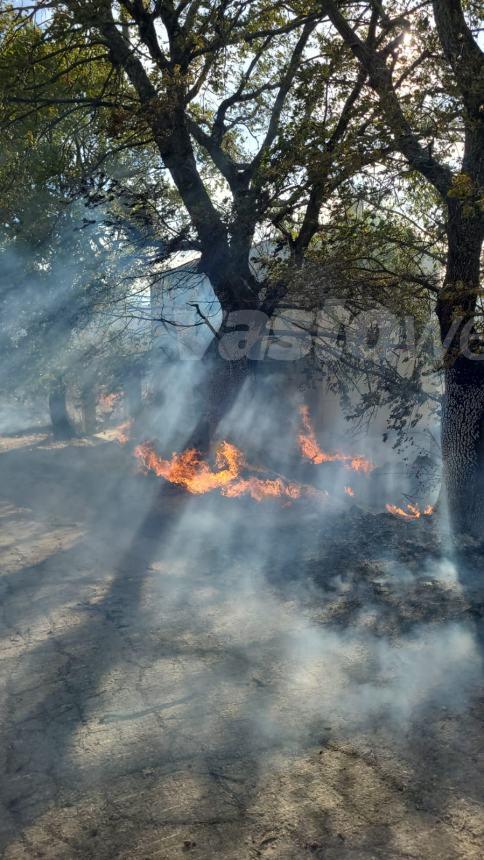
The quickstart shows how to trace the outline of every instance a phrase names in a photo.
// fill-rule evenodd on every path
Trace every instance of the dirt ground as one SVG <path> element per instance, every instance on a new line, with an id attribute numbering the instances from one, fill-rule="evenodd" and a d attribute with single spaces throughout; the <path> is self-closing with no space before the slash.
<path id="1" fill-rule="evenodd" d="M 404 523 L 349 507 L 343 517 L 303 504 L 256 503 L 248 499 L 187 498 L 176 492 L 160 494 L 159 482 L 135 473 L 127 450 L 101 438 L 54 444 L 44 432 L 0 439 L 1 737 L 1 851 L 6 860 L 34 858 L 193 858 L 369 860 L 482 858 L 484 854 L 484 752 L 479 547 L 457 559 L 433 522 Z"/>

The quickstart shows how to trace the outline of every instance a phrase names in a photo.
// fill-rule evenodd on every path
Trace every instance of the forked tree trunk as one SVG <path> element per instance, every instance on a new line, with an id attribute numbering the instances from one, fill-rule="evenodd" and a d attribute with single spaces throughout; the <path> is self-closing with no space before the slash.
<path id="1" fill-rule="evenodd" d="M 69 439 L 75 437 L 75 429 L 69 417 L 67 409 L 66 396 L 67 392 L 65 384 L 59 381 L 55 383 L 50 392 L 49 397 L 49 408 L 53 434 L 55 439 L 62 440 Z"/>

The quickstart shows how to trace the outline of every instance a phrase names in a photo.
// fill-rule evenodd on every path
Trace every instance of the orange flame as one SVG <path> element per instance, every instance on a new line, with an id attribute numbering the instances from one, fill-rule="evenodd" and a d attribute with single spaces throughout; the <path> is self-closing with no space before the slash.
<path id="1" fill-rule="evenodd" d="M 286 496 L 292 499 L 298 499 L 301 495 L 301 487 L 296 484 L 286 483 L 281 478 L 263 480 L 255 477 L 244 479 L 240 479 L 233 483 L 222 489 L 222 494 L 228 497 L 233 498 L 246 494 L 257 501 L 260 501 L 265 498 Z"/>
<path id="2" fill-rule="evenodd" d="M 120 392 L 114 392 L 112 393 L 101 393 L 98 399 L 98 404 L 103 412 L 112 412 L 114 409 L 121 396 Z"/>
<path id="3" fill-rule="evenodd" d="M 245 478 L 239 476 L 244 465 L 248 469 L 243 453 L 234 445 L 225 441 L 216 448 L 215 459 L 217 470 L 213 470 L 208 462 L 202 459 L 199 452 L 193 448 L 178 454 L 174 453 L 170 460 L 160 457 L 151 443 L 143 443 L 136 447 L 134 454 L 144 470 L 154 472 L 158 477 L 162 477 L 172 483 L 185 487 L 190 493 L 201 494 L 219 489 L 224 496 L 231 498 L 247 495 L 258 502 L 270 498 L 281 498 L 292 501 L 305 497 L 316 497 L 322 500 L 328 497 L 327 492 L 308 486 L 289 481 L 282 476 L 264 479 L 252 476 Z"/>
<path id="4" fill-rule="evenodd" d="M 217 471 L 212 470 L 209 464 L 201 458 L 199 452 L 194 449 L 190 449 L 178 454 L 174 453 L 169 461 L 158 455 L 151 443 L 144 443 L 136 447 L 134 454 L 146 471 L 153 471 L 158 477 L 162 477 L 172 483 L 183 486 L 190 492 L 194 494 L 200 494 L 221 488 L 238 477 L 244 461 L 242 453 L 233 445 L 227 442 L 222 442 L 217 448 L 215 456 Z"/>
<path id="5" fill-rule="evenodd" d="M 217 446 L 215 453 L 215 469 L 202 456 L 195 448 L 172 454 L 171 460 L 159 456 L 152 442 L 145 442 L 137 446 L 133 451 L 144 472 L 151 472 L 173 484 L 184 487 L 190 493 L 198 495 L 218 489 L 226 498 L 234 498 L 246 495 L 259 502 L 269 498 L 281 498 L 289 502 L 306 497 L 324 500 L 329 497 L 328 492 L 319 490 L 312 486 L 293 482 L 275 472 L 271 478 L 263 478 L 252 475 L 241 477 L 241 471 L 264 472 L 261 468 L 248 465 L 241 450 L 231 443 L 224 441 Z M 339 453 L 327 454 L 320 449 L 312 427 L 307 406 L 301 406 L 301 414 L 305 433 L 298 436 L 301 453 L 316 463 L 331 461 L 343 461 L 346 467 L 359 471 L 370 472 L 375 465 L 364 458 Z M 433 513 L 432 505 L 427 505 L 422 511 L 417 504 L 407 503 L 404 508 L 389 504 L 385 506 L 387 511 L 406 520 L 415 520 Z M 127 443 L 132 422 L 128 421 L 111 431 L 121 444 Z M 343 490 L 348 497 L 355 497 L 355 491 L 348 484 Z"/>
<path id="6" fill-rule="evenodd" d="M 420 506 L 411 503 L 407 503 L 404 508 L 390 504 L 386 504 L 386 510 L 393 515 L 409 520 L 415 520 L 419 519 L 423 516 L 431 516 L 433 512 L 433 508 L 430 504 L 426 506 L 422 512 L 419 507 Z"/>
<path id="7" fill-rule="evenodd" d="M 246 479 L 240 479 L 223 488 L 221 492 L 225 496 L 232 498 L 247 494 L 253 499 L 259 502 L 268 498 L 286 498 L 291 501 L 299 499 L 305 496 L 309 496 L 318 497 L 322 499 L 327 497 L 327 493 L 318 491 L 316 488 L 288 481 L 286 479 L 278 477 L 273 479 L 262 479 L 254 477 L 250 477 Z"/>
<path id="8" fill-rule="evenodd" d="M 128 420 L 114 428 L 109 431 L 110 436 L 121 445 L 125 445 L 129 440 L 130 436 L 130 432 L 132 425 L 132 420 Z"/>
<path id="9" fill-rule="evenodd" d="M 301 405 L 299 411 L 301 416 L 304 432 L 298 435 L 298 441 L 301 454 L 307 459 L 311 460 L 314 464 L 320 464 L 324 462 L 340 462 L 344 463 L 345 467 L 358 472 L 370 473 L 376 466 L 370 461 L 363 457 L 350 455 L 339 452 L 332 454 L 322 451 L 317 440 L 312 424 L 309 413 L 309 408 L 305 405 Z"/>

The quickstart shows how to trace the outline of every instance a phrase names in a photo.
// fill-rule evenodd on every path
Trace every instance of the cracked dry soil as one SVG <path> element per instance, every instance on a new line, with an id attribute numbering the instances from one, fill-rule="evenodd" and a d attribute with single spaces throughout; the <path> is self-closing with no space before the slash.
<path id="1" fill-rule="evenodd" d="M 0 458 L 1 586 L 1 851 L 6 860 L 37 858 L 193 858 L 369 860 L 483 858 L 484 852 L 483 710 L 479 585 L 459 585 L 456 561 L 449 558 L 432 523 L 407 524 L 349 509 L 342 524 L 308 506 L 262 508 L 247 500 L 188 499 L 172 493 L 160 498 L 158 485 L 133 472 L 127 453 L 114 444 L 90 440 L 62 446 L 35 434 L 23 440 L 5 440 Z"/>

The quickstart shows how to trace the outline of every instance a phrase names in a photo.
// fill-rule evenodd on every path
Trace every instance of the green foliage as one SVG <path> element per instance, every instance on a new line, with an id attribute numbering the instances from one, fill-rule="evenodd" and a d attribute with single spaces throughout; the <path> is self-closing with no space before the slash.
<path id="1" fill-rule="evenodd" d="M 300 272 L 337 271 L 337 285 L 353 308 L 385 307 L 398 316 L 413 315 L 418 329 L 426 325 L 437 293 L 445 252 L 445 195 L 425 177 L 437 166 L 467 218 L 478 218 L 479 183 L 462 168 L 461 157 L 466 120 L 461 83 L 427 6 L 412 6 L 405 0 L 390 0 L 384 8 L 346 4 L 342 10 L 367 48 L 384 58 L 398 102 L 390 115 L 368 70 L 360 66 L 347 43 L 336 35 L 320 3 L 219 0 L 173 4 L 58 0 L 43 18 L 1 4 L 0 64 L 1 133 L 4 153 L 0 162 L 0 183 L 4 244 L 25 242 L 33 247 L 47 238 L 74 199 L 87 200 L 102 240 L 116 236 L 127 254 L 142 252 L 145 278 L 171 253 L 182 248 L 196 248 L 221 303 L 263 304 L 268 297 L 318 303 L 321 295 Z M 268 262 L 258 281 L 249 267 L 250 246 L 262 236 L 287 255 Z M 398 129 L 402 126 L 418 159 L 409 158 Z M 472 23 L 475 3 L 466 4 Z M 116 300 L 106 277 L 105 292 Z"/>

